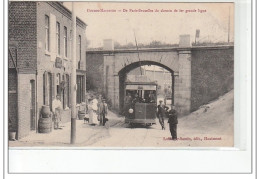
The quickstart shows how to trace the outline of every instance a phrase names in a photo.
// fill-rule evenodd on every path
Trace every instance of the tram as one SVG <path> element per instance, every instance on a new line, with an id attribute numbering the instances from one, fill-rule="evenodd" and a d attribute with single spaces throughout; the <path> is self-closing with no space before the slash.
<path id="1" fill-rule="evenodd" d="M 124 106 L 125 122 L 131 124 L 129 125 L 139 124 L 143 124 L 147 126 L 152 126 L 150 125 L 156 124 L 156 120 L 157 88 L 157 84 L 154 82 L 125 82 L 125 93 Z"/>

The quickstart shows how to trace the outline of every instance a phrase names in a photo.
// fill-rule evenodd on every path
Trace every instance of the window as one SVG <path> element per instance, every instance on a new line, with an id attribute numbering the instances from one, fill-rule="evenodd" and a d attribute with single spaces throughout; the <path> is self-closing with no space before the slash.
<path id="1" fill-rule="evenodd" d="M 84 91 L 85 91 L 83 86 L 84 84 L 84 76 L 82 75 L 77 75 L 77 104 L 78 104 L 84 101 Z"/>
<path id="2" fill-rule="evenodd" d="M 69 53 L 71 60 L 72 58 L 72 30 L 70 30 L 70 32 L 69 36 L 70 34 L 69 39 Z"/>
<path id="3" fill-rule="evenodd" d="M 67 28 L 68 27 L 64 26 L 64 56 L 67 57 L 68 55 L 68 45 L 67 32 Z"/>
<path id="4" fill-rule="evenodd" d="M 78 48 L 79 58 L 78 65 L 78 69 L 80 69 L 81 53 L 81 35 L 79 35 L 78 38 Z"/>
<path id="5" fill-rule="evenodd" d="M 50 36 L 49 32 L 50 34 L 49 25 L 49 16 L 45 15 L 45 50 L 48 51 L 49 51 L 50 41 L 49 43 L 50 37 L 48 36 Z"/>
<path id="6" fill-rule="evenodd" d="M 54 91 L 53 81 L 54 77 L 54 74 L 48 72 L 44 72 L 43 77 L 43 103 L 44 105 L 48 105 L 52 111 L 52 103 Z"/>
<path id="7" fill-rule="evenodd" d="M 60 24 L 58 21 L 56 24 L 56 42 L 57 54 L 60 55 Z"/>

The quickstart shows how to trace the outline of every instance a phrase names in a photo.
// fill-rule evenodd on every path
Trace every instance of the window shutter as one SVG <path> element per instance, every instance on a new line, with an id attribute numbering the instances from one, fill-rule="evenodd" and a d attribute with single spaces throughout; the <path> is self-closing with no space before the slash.
<path id="1" fill-rule="evenodd" d="M 43 85 L 44 87 L 43 86 L 44 91 L 44 103 L 45 105 L 49 105 L 48 102 L 48 72 L 45 71 L 43 76 L 44 80 L 43 79 L 44 83 Z"/>
<path id="2" fill-rule="evenodd" d="M 51 61 L 55 61 L 56 57 L 56 16 L 54 14 L 50 13 L 50 47 L 51 57 Z"/>
<path id="3" fill-rule="evenodd" d="M 69 93 L 69 100 L 68 98 L 69 102 L 69 107 L 71 107 L 71 73 L 69 76 L 69 91 L 68 89 Z"/>
<path id="4" fill-rule="evenodd" d="M 85 98 L 86 88 L 86 73 L 83 77 L 83 91 L 82 89 L 83 97 L 83 102 L 86 102 Z"/>
<path id="5" fill-rule="evenodd" d="M 55 73 L 51 73 L 52 84 L 50 85 L 52 85 L 51 90 L 52 88 L 52 102 L 55 98 Z"/>
<path id="6" fill-rule="evenodd" d="M 65 74 L 64 75 L 64 87 L 63 85 L 64 93 L 64 102 L 63 103 L 65 108 L 67 104 L 67 95 L 68 91 L 67 86 L 68 81 L 67 83 L 67 78 Z"/>

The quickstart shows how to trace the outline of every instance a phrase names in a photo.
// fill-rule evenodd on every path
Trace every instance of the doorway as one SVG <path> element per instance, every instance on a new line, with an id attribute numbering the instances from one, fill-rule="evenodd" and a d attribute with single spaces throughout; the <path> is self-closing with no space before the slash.
<path id="1" fill-rule="evenodd" d="M 31 80 L 30 83 L 30 130 L 35 130 L 36 128 L 35 107 L 35 80 Z"/>

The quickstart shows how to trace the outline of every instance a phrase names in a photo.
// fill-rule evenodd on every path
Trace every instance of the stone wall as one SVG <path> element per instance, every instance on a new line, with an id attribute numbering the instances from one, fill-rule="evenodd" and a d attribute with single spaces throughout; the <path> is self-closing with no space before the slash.
<path id="1" fill-rule="evenodd" d="M 183 115 L 188 114 L 190 111 L 191 103 L 190 98 L 191 100 L 191 56 L 190 51 L 186 50 L 187 51 L 179 51 L 179 68 L 178 72 L 180 72 L 175 76 L 174 93 L 174 102 L 179 113 Z"/>
<path id="2" fill-rule="evenodd" d="M 123 86 L 119 86 L 120 79 L 123 79 L 124 73 L 127 73 L 140 65 L 145 65 L 149 64 L 156 65 L 163 67 L 170 71 L 174 72 L 174 102 L 180 114 L 185 115 L 197 109 L 202 105 L 207 103 L 217 98 L 232 89 L 233 89 L 233 66 L 234 50 L 232 46 L 223 47 L 188 47 L 168 49 L 153 49 L 141 51 L 138 52 L 140 58 L 138 58 L 137 51 L 131 50 L 100 51 L 92 52 L 87 52 L 87 68 L 89 85 L 92 90 L 97 90 L 105 93 L 109 99 L 111 99 L 113 108 L 119 111 L 123 92 L 119 91 Z"/>
<path id="3" fill-rule="evenodd" d="M 102 92 L 104 87 L 104 81 L 103 77 L 104 71 L 104 58 L 103 54 L 88 54 L 87 52 L 86 59 L 86 68 L 87 82 L 86 87 L 87 85 L 87 90 L 91 90 L 98 91 Z"/>
<path id="4" fill-rule="evenodd" d="M 191 63 L 191 111 L 198 109 L 202 105 L 206 104 L 222 95 L 223 95 L 229 91 L 234 88 L 234 50 L 232 46 L 228 48 L 208 49 L 207 48 L 201 49 L 196 49 L 192 50 Z"/>

